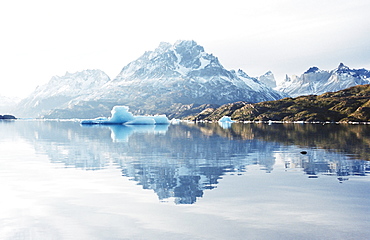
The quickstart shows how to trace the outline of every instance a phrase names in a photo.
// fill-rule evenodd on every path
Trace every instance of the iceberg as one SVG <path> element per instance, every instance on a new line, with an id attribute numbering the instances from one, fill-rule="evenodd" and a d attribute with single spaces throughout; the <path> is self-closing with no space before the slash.
<path id="1" fill-rule="evenodd" d="M 114 106 L 111 112 L 112 116 L 108 121 L 111 124 L 122 124 L 133 120 L 134 118 L 133 114 L 127 110 L 129 110 L 129 107 L 125 106 Z"/>
<path id="2" fill-rule="evenodd" d="M 125 106 L 114 106 L 111 112 L 111 118 L 101 117 L 93 119 L 83 120 L 82 119 L 81 124 L 112 124 L 135 125 L 159 125 L 166 124 L 166 125 L 170 124 L 170 122 L 166 115 L 143 116 L 135 116 L 130 112 L 129 111 L 129 107 Z"/>
<path id="3" fill-rule="evenodd" d="M 218 122 L 221 127 L 225 129 L 229 129 L 231 127 L 232 123 L 236 122 L 230 119 L 232 118 L 228 116 L 223 116 Z"/>
<path id="4" fill-rule="evenodd" d="M 218 122 L 225 123 L 232 123 L 236 121 L 231 120 L 231 117 L 227 116 L 223 116 Z"/>
<path id="5" fill-rule="evenodd" d="M 126 122 L 125 125 L 155 125 L 156 123 L 156 122 L 153 118 L 145 116 L 137 116 L 133 118 L 133 120 Z"/>

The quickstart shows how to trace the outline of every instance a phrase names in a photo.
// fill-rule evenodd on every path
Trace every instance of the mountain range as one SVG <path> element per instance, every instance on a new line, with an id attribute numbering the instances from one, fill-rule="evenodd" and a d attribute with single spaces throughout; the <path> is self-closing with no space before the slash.
<path id="1" fill-rule="evenodd" d="M 300 76 L 293 75 L 292 77 L 286 76 L 285 80 L 278 85 L 275 90 L 285 93 L 292 97 L 295 97 L 305 95 L 318 95 L 322 94 L 326 92 L 333 92 L 345 89 L 354 86 L 359 85 L 370 84 L 370 71 L 363 69 L 351 69 L 347 66 L 342 63 L 335 69 L 330 71 L 321 70 L 317 67 L 312 67 L 310 68 Z"/>
<path id="2" fill-rule="evenodd" d="M 18 106 L 16 114 L 20 116 L 55 118 L 89 118 L 101 116 L 107 116 L 114 105 L 127 105 L 134 114 L 150 114 L 163 113 L 177 118 L 181 113 L 190 109 L 202 109 L 210 105 L 220 105 L 237 101 L 257 102 L 280 99 L 286 95 L 275 90 L 255 78 L 249 76 L 241 70 L 227 70 L 222 66 L 217 57 L 205 52 L 203 47 L 199 45 L 194 41 L 178 41 L 174 44 L 162 43 L 153 51 L 147 51 L 141 57 L 125 66 L 119 74 L 112 80 L 103 72 L 99 70 L 87 70 L 73 74 L 69 73 L 62 77 L 53 77 L 46 85 L 38 87 L 30 96 L 22 100 Z"/>
<path id="3" fill-rule="evenodd" d="M 221 105 L 240 101 L 254 103 L 281 99 L 285 97 L 315 94 L 343 89 L 350 86 L 369 83 L 370 72 L 364 69 L 352 70 L 342 64 L 336 69 L 331 71 L 320 70 L 316 67 L 312 67 L 300 76 L 292 76 L 277 84 L 274 74 L 270 71 L 259 77 L 251 77 L 241 70 L 228 70 L 223 67 L 218 58 L 208 53 L 194 41 L 178 41 L 174 44 L 162 42 L 155 50 L 145 52 L 142 56 L 126 65 L 113 80 L 101 70 L 86 70 L 74 73 L 67 73 L 63 76 L 54 76 L 47 84 L 37 87 L 34 92 L 20 102 L 12 113 L 19 117 L 72 118 L 93 118 L 101 116 L 109 116 L 113 105 L 127 105 L 134 114 L 165 114 L 171 118 L 180 118 L 199 113 L 206 109 L 219 107 Z"/>
<path id="4" fill-rule="evenodd" d="M 48 83 L 38 87 L 26 98 L 20 101 L 15 110 L 16 115 L 24 117 L 39 117 L 47 114 L 55 109 L 66 108 L 70 107 L 74 99 L 81 98 L 86 98 L 100 89 L 105 84 L 110 81 L 109 76 L 100 70 L 84 70 L 84 71 L 73 73 L 67 73 L 63 76 L 53 76 Z"/>

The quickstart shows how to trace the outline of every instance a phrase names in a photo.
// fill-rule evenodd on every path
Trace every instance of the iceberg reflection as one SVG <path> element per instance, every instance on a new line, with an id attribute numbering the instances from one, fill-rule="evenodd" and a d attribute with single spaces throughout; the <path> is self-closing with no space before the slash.
<path id="1" fill-rule="evenodd" d="M 111 131 L 111 137 L 114 142 L 128 142 L 130 136 L 134 133 L 148 133 L 165 134 L 168 129 L 168 125 L 131 125 L 127 126 L 123 125 L 111 125 L 108 127 Z"/>
<path id="2" fill-rule="evenodd" d="M 128 142 L 130 136 L 135 133 L 147 133 L 164 134 L 167 132 L 169 125 L 85 125 L 85 124 L 81 126 L 84 128 L 95 128 L 110 129 L 111 133 L 111 138 L 113 142 Z"/>

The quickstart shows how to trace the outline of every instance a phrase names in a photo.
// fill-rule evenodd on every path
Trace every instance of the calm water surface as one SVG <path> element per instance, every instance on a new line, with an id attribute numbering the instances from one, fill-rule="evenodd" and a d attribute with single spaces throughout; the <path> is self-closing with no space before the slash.
<path id="1" fill-rule="evenodd" d="M 103 126 L 85 127 L 74 121 L 57 122 L 53 121 L 2 121 L 0 127 L 0 239 L 370 239 L 370 160 L 370 138 L 370 125 L 258 124 L 234 124 L 227 126 L 216 124 L 182 124 L 166 126 Z"/>

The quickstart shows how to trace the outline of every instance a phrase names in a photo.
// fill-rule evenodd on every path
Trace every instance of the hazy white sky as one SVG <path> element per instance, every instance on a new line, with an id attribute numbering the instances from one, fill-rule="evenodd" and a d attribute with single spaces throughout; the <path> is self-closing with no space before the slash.
<path id="1" fill-rule="evenodd" d="M 259 1 L 239 0 L 188 0 L 184 1 L 168 0 L 137 0 L 133 1 L 117 0 L 65 0 L 61 1 L 45 0 L 16 0 L 10 1 L 0 0 L 0 95 L 25 97 L 34 90 L 36 86 L 47 83 L 52 76 L 89 69 L 102 69 L 113 79 L 125 65 L 141 56 L 145 51 L 154 50 L 162 41 L 173 43 L 177 40 L 194 40 L 205 48 L 205 51 L 217 56 L 226 69 L 241 69 L 251 76 L 258 76 L 271 69 L 278 81 L 286 74 L 301 74 L 311 66 L 317 66 L 322 69 L 332 70 L 342 62 L 352 68 L 370 68 L 370 0 L 263 0 Z"/>

